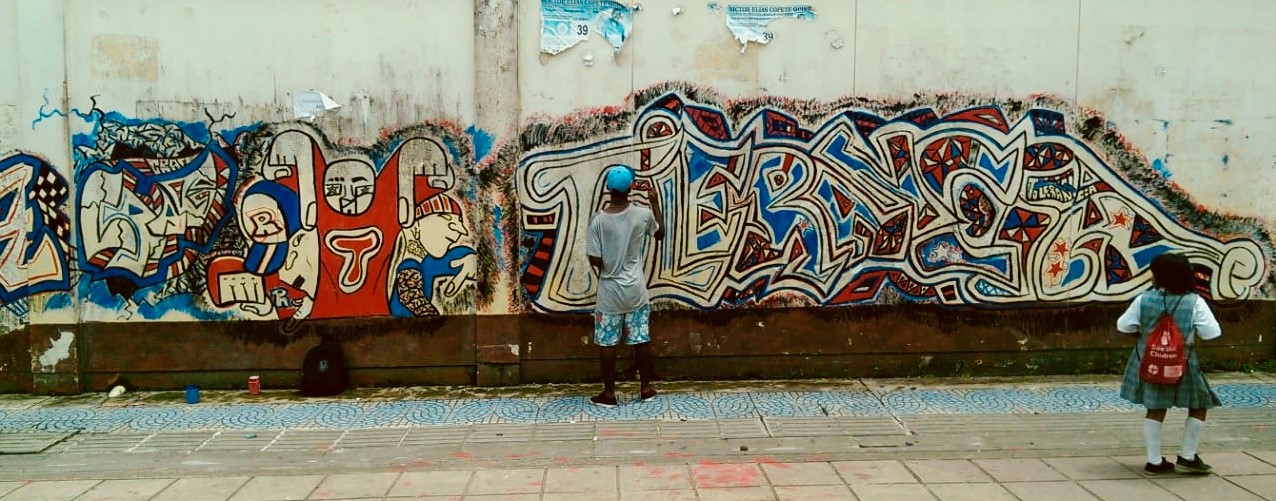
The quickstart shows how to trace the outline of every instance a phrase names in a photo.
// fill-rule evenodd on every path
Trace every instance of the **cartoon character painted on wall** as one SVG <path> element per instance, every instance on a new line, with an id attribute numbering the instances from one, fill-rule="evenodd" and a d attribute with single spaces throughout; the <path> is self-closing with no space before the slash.
<path id="1" fill-rule="evenodd" d="M 435 229 L 430 222 L 450 215 L 460 221 L 461 206 L 445 194 L 456 182 L 443 147 L 431 139 L 415 136 L 404 139 L 388 155 L 378 171 L 368 154 L 357 151 L 326 154 L 314 137 L 300 130 L 285 130 L 274 137 L 260 168 L 261 180 L 242 191 L 239 209 L 241 229 L 250 242 L 246 255 L 216 258 L 209 269 L 210 296 L 218 306 L 240 304 L 243 309 L 263 316 L 272 310 L 276 318 L 333 318 L 403 314 L 390 306 L 398 301 L 400 285 L 391 282 L 391 269 L 404 268 L 394 249 L 409 228 L 418 242 L 436 251 L 419 255 L 412 266 L 436 276 L 456 276 L 474 267 L 456 266 L 439 271 L 424 265 L 426 257 L 455 260 L 472 254 L 472 247 L 448 253 L 468 232 L 460 222 L 460 236 L 452 237 L 447 224 Z M 409 289 L 407 295 L 432 296 L 433 280 L 420 282 L 421 291 Z M 450 214 L 435 214 L 431 206 L 449 207 Z M 431 314 L 427 309 L 418 308 L 412 314 Z M 462 281 L 474 279 L 471 271 Z"/>
<path id="2" fill-rule="evenodd" d="M 392 315 L 402 317 L 417 317 L 438 315 L 438 297 L 456 297 L 467 285 L 475 280 L 476 264 L 471 236 L 466 226 L 460 204 L 446 196 L 440 196 L 419 208 L 422 215 L 402 236 L 396 250 L 395 260 L 398 264 L 390 294 Z"/>

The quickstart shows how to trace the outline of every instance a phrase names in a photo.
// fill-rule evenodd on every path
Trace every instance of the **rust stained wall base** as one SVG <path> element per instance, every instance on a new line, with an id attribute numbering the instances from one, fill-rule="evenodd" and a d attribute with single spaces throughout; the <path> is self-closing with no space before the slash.
<path id="1" fill-rule="evenodd" d="M 28 370 L 0 369 L 0 391 L 32 391 L 30 338 L 61 330 L 76 329 L 79 386 L 86 391 L 100 391 L 119 374 L 141 389 L 177 389 L 191 382 L 210 389 L 243 388 L 249 375 L 261 375 L 264 388 L 295 388 L 303 355 L 325 334 L 341 338 L 355 386 L 472 385 L 598 381 L 597 348 L 592 345 L 592 318 L 587 314 L 464 316 L 427 319 L 353 319 L 305 322 L 295 332 L 276 322 L 152 323 L 100 323 L 71 326 L 30 326 L 31 334 L 15 333 L 0 338 L 0 360 Z M 665 379 L 754 379 L 1111 373 L 1121 370 L 1135 339 L 1118 335 L 1112 326 L 1123 305 L 1089 305 L 1064 308 L 1000 310 L 901 305 L 893 306 L 717 311 L 664 311 L 653 314 L 652 335 L 658 371 Z M 1276 358 L 1276 302 L 1254 301 L 1232 306 L 1215 306 L 1225 337 L 1199 347 L 1205 365 L 1224 369 Z"/>

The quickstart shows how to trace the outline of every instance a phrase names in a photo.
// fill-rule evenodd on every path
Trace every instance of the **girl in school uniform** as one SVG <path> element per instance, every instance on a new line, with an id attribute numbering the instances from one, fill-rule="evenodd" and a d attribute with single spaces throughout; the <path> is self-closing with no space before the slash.
<path id="1" fill-rule="evenodd" d="M 1221 328 L 1205 300 L 1193 292 L 1194 276 L 1190 262 L 1184 255 L 1166 253 L 1154 258 L 1150 265 L 1153 276 L 1153 288 L 1141 294 L 1117 320 L 1117 330 L 1123 333 L 1140 336 L 1127 364 L 1120 391 L 1121 398 L 1147 408 L 1143 429 L 1148 459 L 1143 472 L 1150 476 L 1175 471 L 1177 467 L 1189 472 L 1206 473 L 1212 468 L 1197 455 L 1197 447 L 1208 409 L 1220 405 L 1220 400 L 1207 383 L 1192 345 L 1196 338 L 1208 340 L 1221 336 Z M 1170 312 L 1183 336 L 1187 351 L 1187 362 L 1184 374 L 1177 385 L 1158 385 L 1141 381 L 1139 374 L 1140 363 L 1150 331 L 1163 312 Z M 1189 412 L 1184 429 L 1183 445 L 1176 462 L 1172 463 L 1161 455 L 1161 434 L 1163 421 L 1169 407 L 1188 408 Z"/>

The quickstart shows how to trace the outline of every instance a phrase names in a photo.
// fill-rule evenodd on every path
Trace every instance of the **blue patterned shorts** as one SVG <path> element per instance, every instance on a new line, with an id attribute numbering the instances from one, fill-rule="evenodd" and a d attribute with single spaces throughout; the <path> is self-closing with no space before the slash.
<path id="1" fill-rule="evenodd" d="M 615 346 L 620 340 L 623 328 L 627 327 L 628 332 L 625 338 L 625 344 L 630 345 L 642 344 L 650 341 L 649 325 L 650 305 L 647 304 L 632 312 L 620 314 L 594 313 L 595 332 L 594 340 L 597 345 L 606 347 Z"/>

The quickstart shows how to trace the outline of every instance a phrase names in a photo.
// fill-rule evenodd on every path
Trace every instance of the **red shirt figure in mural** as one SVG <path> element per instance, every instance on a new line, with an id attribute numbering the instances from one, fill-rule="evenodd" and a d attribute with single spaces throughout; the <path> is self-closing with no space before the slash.
<path id="1" fill-rule="evenodd" d="M 216 305 L 239 304 L 245 311 L 284 319 L 325 318 L 390 315 L 390 270 L 393 266 L 395 245 L 403 231 L 424 214 L 423 208 L 445 198 L 450 206 L 459 206 L 443 194 L 453 184 L 444 149 L 431 140 L 415 136 L 405 140 L 389 155 L 379 173 L 365 156 L 345 155 L 329 162 L 318 142 L 306 132 L 292 130 L 279 133 L 271 144 L 260 174 L 264 177 L 245 188 L 238 197 L 241 230 L 251 243 L 246 256 L 218 256 L 209 265 L 210 296 Z"/>
<path id="2" fill-rule="evenodd" d="M 614 391 L 616 375 L 616 346 L 622 342 L 633 347 L 640 380 L 640 400 L 645 402 L 657 396 L 657 392 L 651 387 L 654 371 L 650 350 L 650 334 L 649 330 L 650 302 L 644 265 L 646 252 L 651 238 L 662 241 L 664 234 L 660 204 L 653 187 L 648 183 L 650 208 L 632 204 L 629 199 L 629 192 L 634 183 L 634 172 L 626 165 L 613 165 L 606 171 L 605 184 L 611 202 L 591 217 L 587 235 L 587 254 L 590 265 L 599 276 L 594 316 L 595 324 L 594 342 L 600 347 L 600 367 L 604 384 L 603 391 L 590 399 L 593 404 L 603 407 L 614 407 L 617 403 Z"/>
<path id="3" fill-rule="evenodd" d="M 316 155 L 314 180 L 316 193 L 322 193 L 322 199 L 315 202 L 315 225 L 318 232 L 320 279 L 321 285 L 317 290 L 311 318 L 334 318 L 390 314 L 388 280 L 394 245 L 402 229 L 414 220 L 414 210 L 417 205 L 441 193 L 445 189 L 431 184 L 425 170 L 443 163 L 443 152 L 435 143 L 419 138 L 412 138 L 403 143 L 388 159 L 379 173 L 373 171 L 372 165 L 360 159 L 344 159 L 327 164 L 320 155 Z"/>

